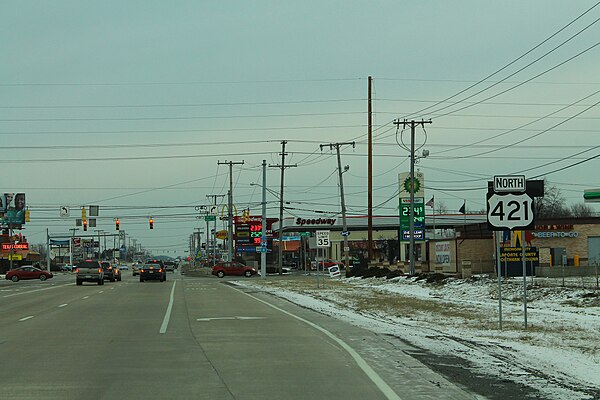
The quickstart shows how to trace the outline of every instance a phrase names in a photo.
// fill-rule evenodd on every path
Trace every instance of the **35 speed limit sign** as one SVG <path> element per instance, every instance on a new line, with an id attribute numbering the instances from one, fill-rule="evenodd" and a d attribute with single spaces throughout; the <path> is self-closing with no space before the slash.
<path id="1" fill-rule="evenodd" d="M 534 200 L 526 193 L 522 193 L 516 194 L 512 193 L 506 194 L 488 193 L 487 198 L 487 218 L 492 230 L 527 230 L 533 228 L 534 220 Z"/>
<path id="2" fill-rule="evenodd" d="M 316 231 L 316 243 L 317 247 L 322 248 L 328 248 L 330 245 L 330 241 L 329 237 L 331 231 L 328 230 L 324 231 Z"/>

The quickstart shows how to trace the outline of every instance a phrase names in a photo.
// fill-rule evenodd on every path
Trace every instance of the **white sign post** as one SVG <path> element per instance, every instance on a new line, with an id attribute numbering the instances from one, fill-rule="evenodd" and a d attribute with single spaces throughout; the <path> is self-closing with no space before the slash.
<path id="1" fill-rule="evenodd" d="M 318 230 L 316 232 L 317 258 L 317 269 L 316 273 L 317 279 L 317 287 L 319 287 L 319 270 L 321 265 L 324 267 L 325 249 L 330 247 L 330 230 Z M 322 249 L 322 255 L 321 262 L 319 265 L 319 259 L 318 255 L 319 249 Z"/>
<path id="2" fill-rule="evenodd" d="M 527 182 L 524 175 L 500 175 L 495 176 L 491 185 L 492 191 L 488 189 L 487 200 L 487 217 L 488 223 L 492 230 L 496 231 L 509 230 L 522 230 L 521 245 L 522 249 L 523 283 L 524 326 L 527 330 L 527 297 L 526 274 L 526 254 L 525 231 L 533 225 L 534 221 L 534 200 L 532 196 L 527 193 Z M 502 329 L 502 308 L 501 285 L 501 270 L 499 258 L 499 234 L 496 233 L 496 251 L 498 274 L 499 318 L 499 328 Z"/>

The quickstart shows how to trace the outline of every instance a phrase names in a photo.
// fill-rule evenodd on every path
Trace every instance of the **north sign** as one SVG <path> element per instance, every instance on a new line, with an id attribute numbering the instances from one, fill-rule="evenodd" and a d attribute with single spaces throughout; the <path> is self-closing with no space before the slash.
<path id="1" fill-rule="evenodd" d="M 493 177 L 493 190 L 495 193 L 522 192 L 526 192 L 526 179 L 524 175 L 499 175 Z"/>

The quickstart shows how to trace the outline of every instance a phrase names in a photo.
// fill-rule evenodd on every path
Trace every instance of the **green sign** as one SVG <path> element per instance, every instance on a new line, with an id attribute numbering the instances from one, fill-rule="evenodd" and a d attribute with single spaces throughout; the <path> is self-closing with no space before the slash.
<path id="1" fill-rule="evenodd" d="M 205 221 L 216 221 L 216 216 L 214 215 L 207 215 L 204 217 Z"/>
<path id="2" fill-rule="evenodd" d="M 304 237 L 310 236 L 310 232 L 301 232 L 300 231 L 299 236 Z"/>
<path id="3" fill-rule="evenodd" d="M 400 221 L 401 229 L 406 230 L 410 229 L 410 212 L 411 206 L 410 199 L 401 198 L 399 207 L 400 213 Z M 423 202 L 413 203 L 414 215 L 414 229 L 425 229 L 425 208 Z"/>
<path id="4" fill-rule="evenodd" d="M 585 202 L 600 202 L 600 189 L 589 189 L 584 191 L 584 198 Z"/>

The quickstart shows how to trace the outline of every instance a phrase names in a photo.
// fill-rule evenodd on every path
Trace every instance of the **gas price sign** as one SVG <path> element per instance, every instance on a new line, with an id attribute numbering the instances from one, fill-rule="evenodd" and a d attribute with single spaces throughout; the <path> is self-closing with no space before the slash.
<path id="1" fill-rule="evenodd" d="M 424 229 L 425 225 L 425 208 L 423 202 L 418 203 L 413 203 L 414 215 L 414 228 Z M 401 199 L 400 206 L 400 223 L 403 229 L 410 229 L 410 212 L 411 202 L 404 202 L 405 199 Z"/>

